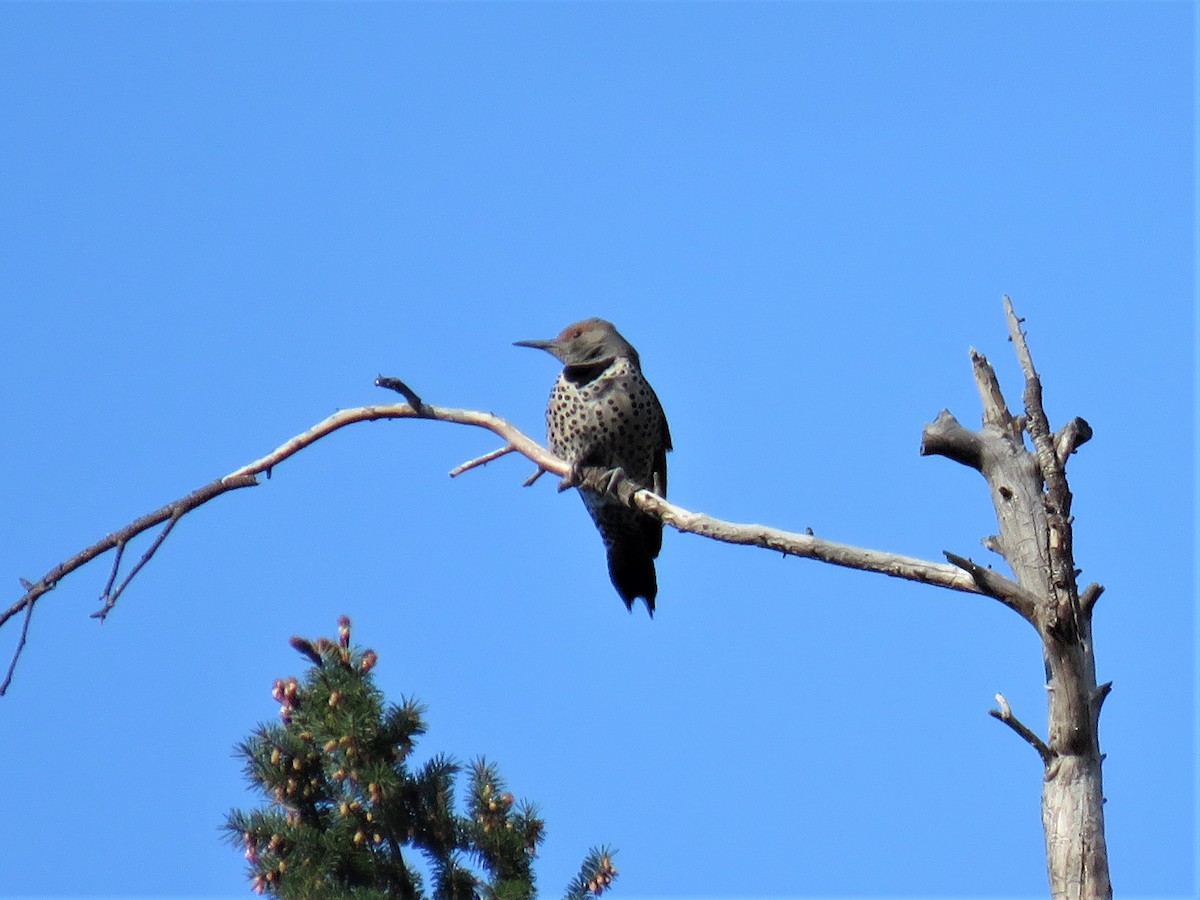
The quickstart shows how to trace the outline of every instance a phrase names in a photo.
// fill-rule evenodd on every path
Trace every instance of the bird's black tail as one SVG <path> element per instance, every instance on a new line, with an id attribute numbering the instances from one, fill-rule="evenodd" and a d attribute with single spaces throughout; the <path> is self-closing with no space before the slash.
<path id="1" fill-rule="evenodd" d="M 598 529 L 606 547 L 609 573 L 612 583 L 630 611 L 635 599 L 642 596 L 652 617 L 655 610 L 657 583 L 654 561 L 661 547 L 662 535 L 662 524 L 649 516 L 614 502 L 609 502 L 588 491 L 580 491 L 582 498 Z"/>
<path id="2" fill-rule="evenodd" d="M 657 590 L 656 572 L 653 557 L 641 541 L 627 539 L 614 541 L 607 549 L 608 567 L 611 580 L 627 607 L 631 610 L 635 598 L 642 597 L 652 618 L 654 613 Z"/>

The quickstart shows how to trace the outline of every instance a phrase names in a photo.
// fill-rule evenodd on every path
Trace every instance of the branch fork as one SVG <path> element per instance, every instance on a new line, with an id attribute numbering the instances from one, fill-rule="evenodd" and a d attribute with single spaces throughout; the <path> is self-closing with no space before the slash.
<path id="1" fill-rule="evenodd" d="M 1056 754 L 1040 737 L 1014 715 L 1008 702 L 1001 693 L 996 693 L 995 698 L 999 708 L 989 710 L 989 715 L 1006 724 L 1017 734 L 1038 752 L 1044 766 L 1049 766 L 1053 760 Z"/>

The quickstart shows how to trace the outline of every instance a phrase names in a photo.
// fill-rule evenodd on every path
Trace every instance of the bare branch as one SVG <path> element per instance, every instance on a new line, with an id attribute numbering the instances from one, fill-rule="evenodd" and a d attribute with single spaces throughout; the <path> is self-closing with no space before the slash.
<path id="1" fill-rule="evenodd" d="M 172 518 L 177 519 L 226 492 L 258 484 L 257 474 L 270 472 L 277 464 L 318 440 L 343 427 L 357 422 L 384 419 L 425 417 L 418 410 L 408 403 L 379 406 L 368 406 L 340 411 L 281 445 L 263 457 L 201 487 L 191 493 L 139 518 L 81 551 L 53 568 L 35 583 L 26 588 L 26 593 L 0 615 L 0 627 L 45 593 L 53 589 L 62 578 L 109 550 L 122 546 L 134 537 Z M 437 411 L 444 420 L 488 427 L 499 420 L 485 413 L 452 409 Z M 115 580 L 117 569 L 114 565 L 104 597 Z M 538 445 L 516 432 L 529 447 L 540 449 Z M 431 412 L 432 408 L 422 405 L 422 411 Z"/>
<path id="2" fill-rule="evenodd" d="M 498 449 L 463 463 L 457 466 L 449 472 L 449 477 L 454 478 L 472 469 L 486 464 L 494 460 L 504 456 L 514 451 L 513 446 L 507 445 Z"/>
<path id="3" fill-rule="evenodd" d="M 177 512 L 181 515 L 228 491 L 256 485 L 257 481 L 253 474 L 243 473 L 218 479 L 163 507 L 139 518 L 81 551 L 66 561 L 55 566 L 40 579 L 28 587 L 24 595 L 0 615 L 0 627 L 42 595 L 53 589 L 62 578 L 89 562 L 93 559 L 172 517 Z"/>
<path id="4" fill-rule="evenodd" d="M 1056 455 L 1061 465 L 1065 467 L 1067 458 L 1074 453 L 1083 444 L 1090 440 L 1093 436 L 1092 428 L 1086 420 L 1077 416 L 1072 419 L 1054 435 L 1054 445 Z"/>
<path id="5" fill-rule="evenodd" d="M 1042 385 L 1035 368 L 1025 335 L 1021 328 L 1022 319 L 1016 315 L 1010 298 L 1006 295 L 1003 301 L 1009 328 L 1010 338 L 1013 343 L 1018 360 L 1025 377 L 1025 389 L 1023 393 L 1027 430 L 1034 444 L 1037 457 L 1048 486 L 1053 489 L 1056 482 L 1065 488 L 1063 469 L 1055 450 L 1053 438 L 1043 404 Z M 1070 510 L 1063 510 L 1064 516 Z"/>
<path id="6" fill-rule="evenodd" d="M 1011 728 L 1037 751 L 1045 766 L 1049 766 L 1055 757 L 1054 753 L 1047 744 L 1013 714 L 1010 706 L 1002 694 L 996 693 L 995 698 L 1000 708 L 989 710 L 989 714 Z"/>
<path id="7" fill-rule="evenodd" d="M 1016 433 L 1015 421 L 1009 410 L 997 377 L 994 370 L 986 356 L 971 348 L 969 352 L 977 388 L 983 409 L 983 424 L 996 426 L 1009 433 Z"/>
<path id="8" fill-rule="evenodd" d="M 1105 590 L 1104 586 L 1095 582 L 1091 582 L 1082 592 L 1079 599 L 1080 610 L 1083 614 L 1090 616 L 1094 607 L 1096 602 Z"/>
<path id="9" fill-rule="evenodd" d="M 968 593 L 983 593 L 970 575 L 958 567 L 894 553 L 855 546 L 819 538 L 811 533 L 797 533 L 757 524 L 735 523 L 685 509 L 668 501 L 647 489 L 640 489 L 628 479 L 621 479 L 613 486 L 610 470 L 596 467 L 584 467 L 580 486 L 601 493 L 611 491 L 621 502 L 640 509 L 680 532 L 693 534 L 727 543 L 758 547 L 840 566 L 938 586 Z M 548 470 L 565 475 L 568 466 L 552 456 L 557 467 L 545 466 Z"/>
<path id="10" fill-rule="evenodd" d="M 117 576 L 118 575 L 126 544 L 123 540 L 116 545 L 116 550 L 109 577 L 100 596 L 101 601 L 106 607 L 110 607 L 109 599 Z"/>
<path id="11" fill-rule="evenodd" d="M 542 475 L 546 473 L 545 469 L 539 466 L 535 471 L 522 482 L 522 487 L 531 487 Z"/>
<path id="12" fill-rule="evenodd" d="M 175 510 L 160 533 L 156 537 L 148 549 L 133 567 L 115 591 L 111 591 L 112 575 L 102 597 L 104 604 L 92 617 L 104 621 L 109 613 L 124 590 L 141 569 L 153 556 L 184 513 Z M 125 545 L 121 543 L 118 547 L 113 569 L 114 576 Z"/>
<path id="13" fill-rule="evenodd" d="M 982 465 L 983 441 L 979 433 L 966 428 L 947 410 L 942 410 L 934 421 L 923 428 L 919 452 L 921 456 L 936 455 L 942 456 L 980 471 Z"/>
<path id="14" fill-rule="evenodd" d="M 403 381 L 396 377 L 379 375 L 374 382 L 376 386 L 395 391 L 403 395 L 419 417 L 424 417 L 428 412 L 428 407 L 416 392 Z"/>
<path id="15" fill-rule="evenodd" d="M 117 548 L 118 553 L 102 596 L 105 600 L 107 609 L 149 557 L 158 547 L 178 518 L 221 494 L 237 489 L 257 485 L 257 480 L 253 474 L 242 474 L 216 480 L 157 510 L 139 518 L 54 567 L 34 584 L 22 579 L 26 593 L 0 615 L 0 628 L 23 609 L 26 614 L 25 625 L 4 686 L 11 682 L 12 671 L 24 645 L 32 607 L 41 596 L 54 589 L 62 578 L 109 550 Z M 172 522 L 156 540 L 153 546 L 111 597 L 109 592 L 116 577 L 124 545 L 135 536 L 167 520 Z"/>
<path id="16" fill-rule="evenodd" d="M 123 527 L 51 569 L 37 582 L 29 585 L 24 595 L 0 615 L 0 626 L 33 604 L 64 577 L 106 551 L 124 546 L 130 539 L 155 526 L 170 521 L 151 547 L 114 592 L 111 587 L 120 564 L 114 566 L 104 593 L 105 605 L 96 615 L 101 619 L 134 577 L 157 550 L 179 518 L 227 491 L 256 485 L 258 473 L 269 473 L 276 465 L 336 430 L 360 422 L 387 419 L 425 418 L 487 429 L 505 440 L 505 447 L 458 467 L 457 473 L 515 451 L 536 464 L 539 470 L 525 483 L 530 484 L 545 471 L 564 477 L 571 476 L 569 465 L 500 417 L 481 411 L 431 406 L 423 402 L 402 381 L 381 376 L 376 382 L 406 394 L 412 403 L 357 407 L 337 412 L 258 459 Z M 824 540 L 811 534 L 795 533 L 760 525 L 731 523 L 673 505 L 649 490 L 638 490 L 628 481 L 618 486 L 624 500 L 678 530 L 726 542 L 770 549 L 788 554 L 969 593 L 982 593 L 973 578 L 956 566 Z M 607 489 L 606 471 L 600 473 L 601 481 L 587 485 L 593 489 Z"/>
<path id="17" fill-rule="evenodd" d="M 981 592 L 993 597 L 1015 611 L 1036 627 L 1036 613 L 1038 598 L 1016 582 L 989 568 L 980 565 L 967 558 L 945 551 L 947 560 L 970 574 Z"/>
<path id="18" fill-rule="evenodd" d="M 484 428 L 500 436 L 517 452 L 536 462 L 552 461 L 551 470 L 565 475 L 566 465 L 503 419 L 486 412 L 434 406 L 422 403 L 419 411 L 411 403 L 366 406 L 340 410 L 301 434 L 290 439 L 266 455 L 225 476 L 229 479 L 265 471 L 333 432 L 349 425 L 365 421 L 413 418 L 429 419 Z M 381 375 L 379 380 L 389 381 Z M 403 384 L 398 379 L 389 380 Z"/>
<path id="19" fill-rule="evenodd" d="M 5 695 L 11 683 L 18 660 L 26 644 L 29 626 L 35 604 L 32 600 L 25 607 L 25 614 L 19 638 L 4 679 L 0 686 L 0 696 Z"/>

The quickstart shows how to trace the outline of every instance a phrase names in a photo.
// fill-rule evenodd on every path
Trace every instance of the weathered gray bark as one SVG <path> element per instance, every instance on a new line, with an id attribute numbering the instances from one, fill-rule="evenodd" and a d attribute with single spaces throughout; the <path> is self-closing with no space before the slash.
<path id="1" fill-rule="evenodd" d="M 1046 666 L 1049 716 L 1047 739 L 1043 741 L 1015 717 L 1001 695 L 993 715 L 1008 724 L 1040 753 L 1045 767 L 1042 806 L 1050 886 L 1053 898 L 1110 898 L 1112 894 L 1105 844 L 1101 763 L 1098 733 L 1099 711 L 1111 684 L 1097 685 L 1092 640 L 1092 607 L 1103 589 L 1095 583 L 1079 592 L 1072 547 L 1071 495 L 1065 473 L 1066 460 L 1092 433 L 1086 422 L 1077 418 L 1053 434 L 1043 408 L 1041 385 L 1011 303 L 1004 298 L 1011 336 L 1025 377 L 1022 415 L 1011 415 L 993 370 L 986 358 L 972 350 L 975 380 L 983 403 L 983 427 L 971 432 L 945 411 L 924 429 L 921 453 L 945 456 L 979 471 L 989 483 L 1000 532 L 984 540 L 985 546 L 1001 555 L 1011 567 L 1016 583 L 968 560 L 947 553 L 948 558 L 973 575 L 979 588 L 1008 604 L 1035 627 L 1042 639 Z"/>

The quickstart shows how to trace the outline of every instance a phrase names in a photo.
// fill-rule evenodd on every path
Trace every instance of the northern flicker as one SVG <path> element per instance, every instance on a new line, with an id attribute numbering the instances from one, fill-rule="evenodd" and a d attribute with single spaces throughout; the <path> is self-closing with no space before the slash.
<path id="1" fill-rule="evenodd" d="M 637 486 L 667 496 L 666 452 L 672 448 L 667 420 L 657 397 L 642 373 L 638 353 L 607 320 L 592 318 L 570 325 L 555 339 L 518 341 L 515 345 L 543 349 L 565 364 L 551 391 L 546 413 L 548 440 L 551 450 L 577 470 L 584 465 L 619 470 Z M 653 617 L 657 585 L 654 563 L 662 544 L 662 523 L 612 498 L 581 488 L 579 492 L 606 546 L 610 578 L 628 609 L 640 595 Z"/>

